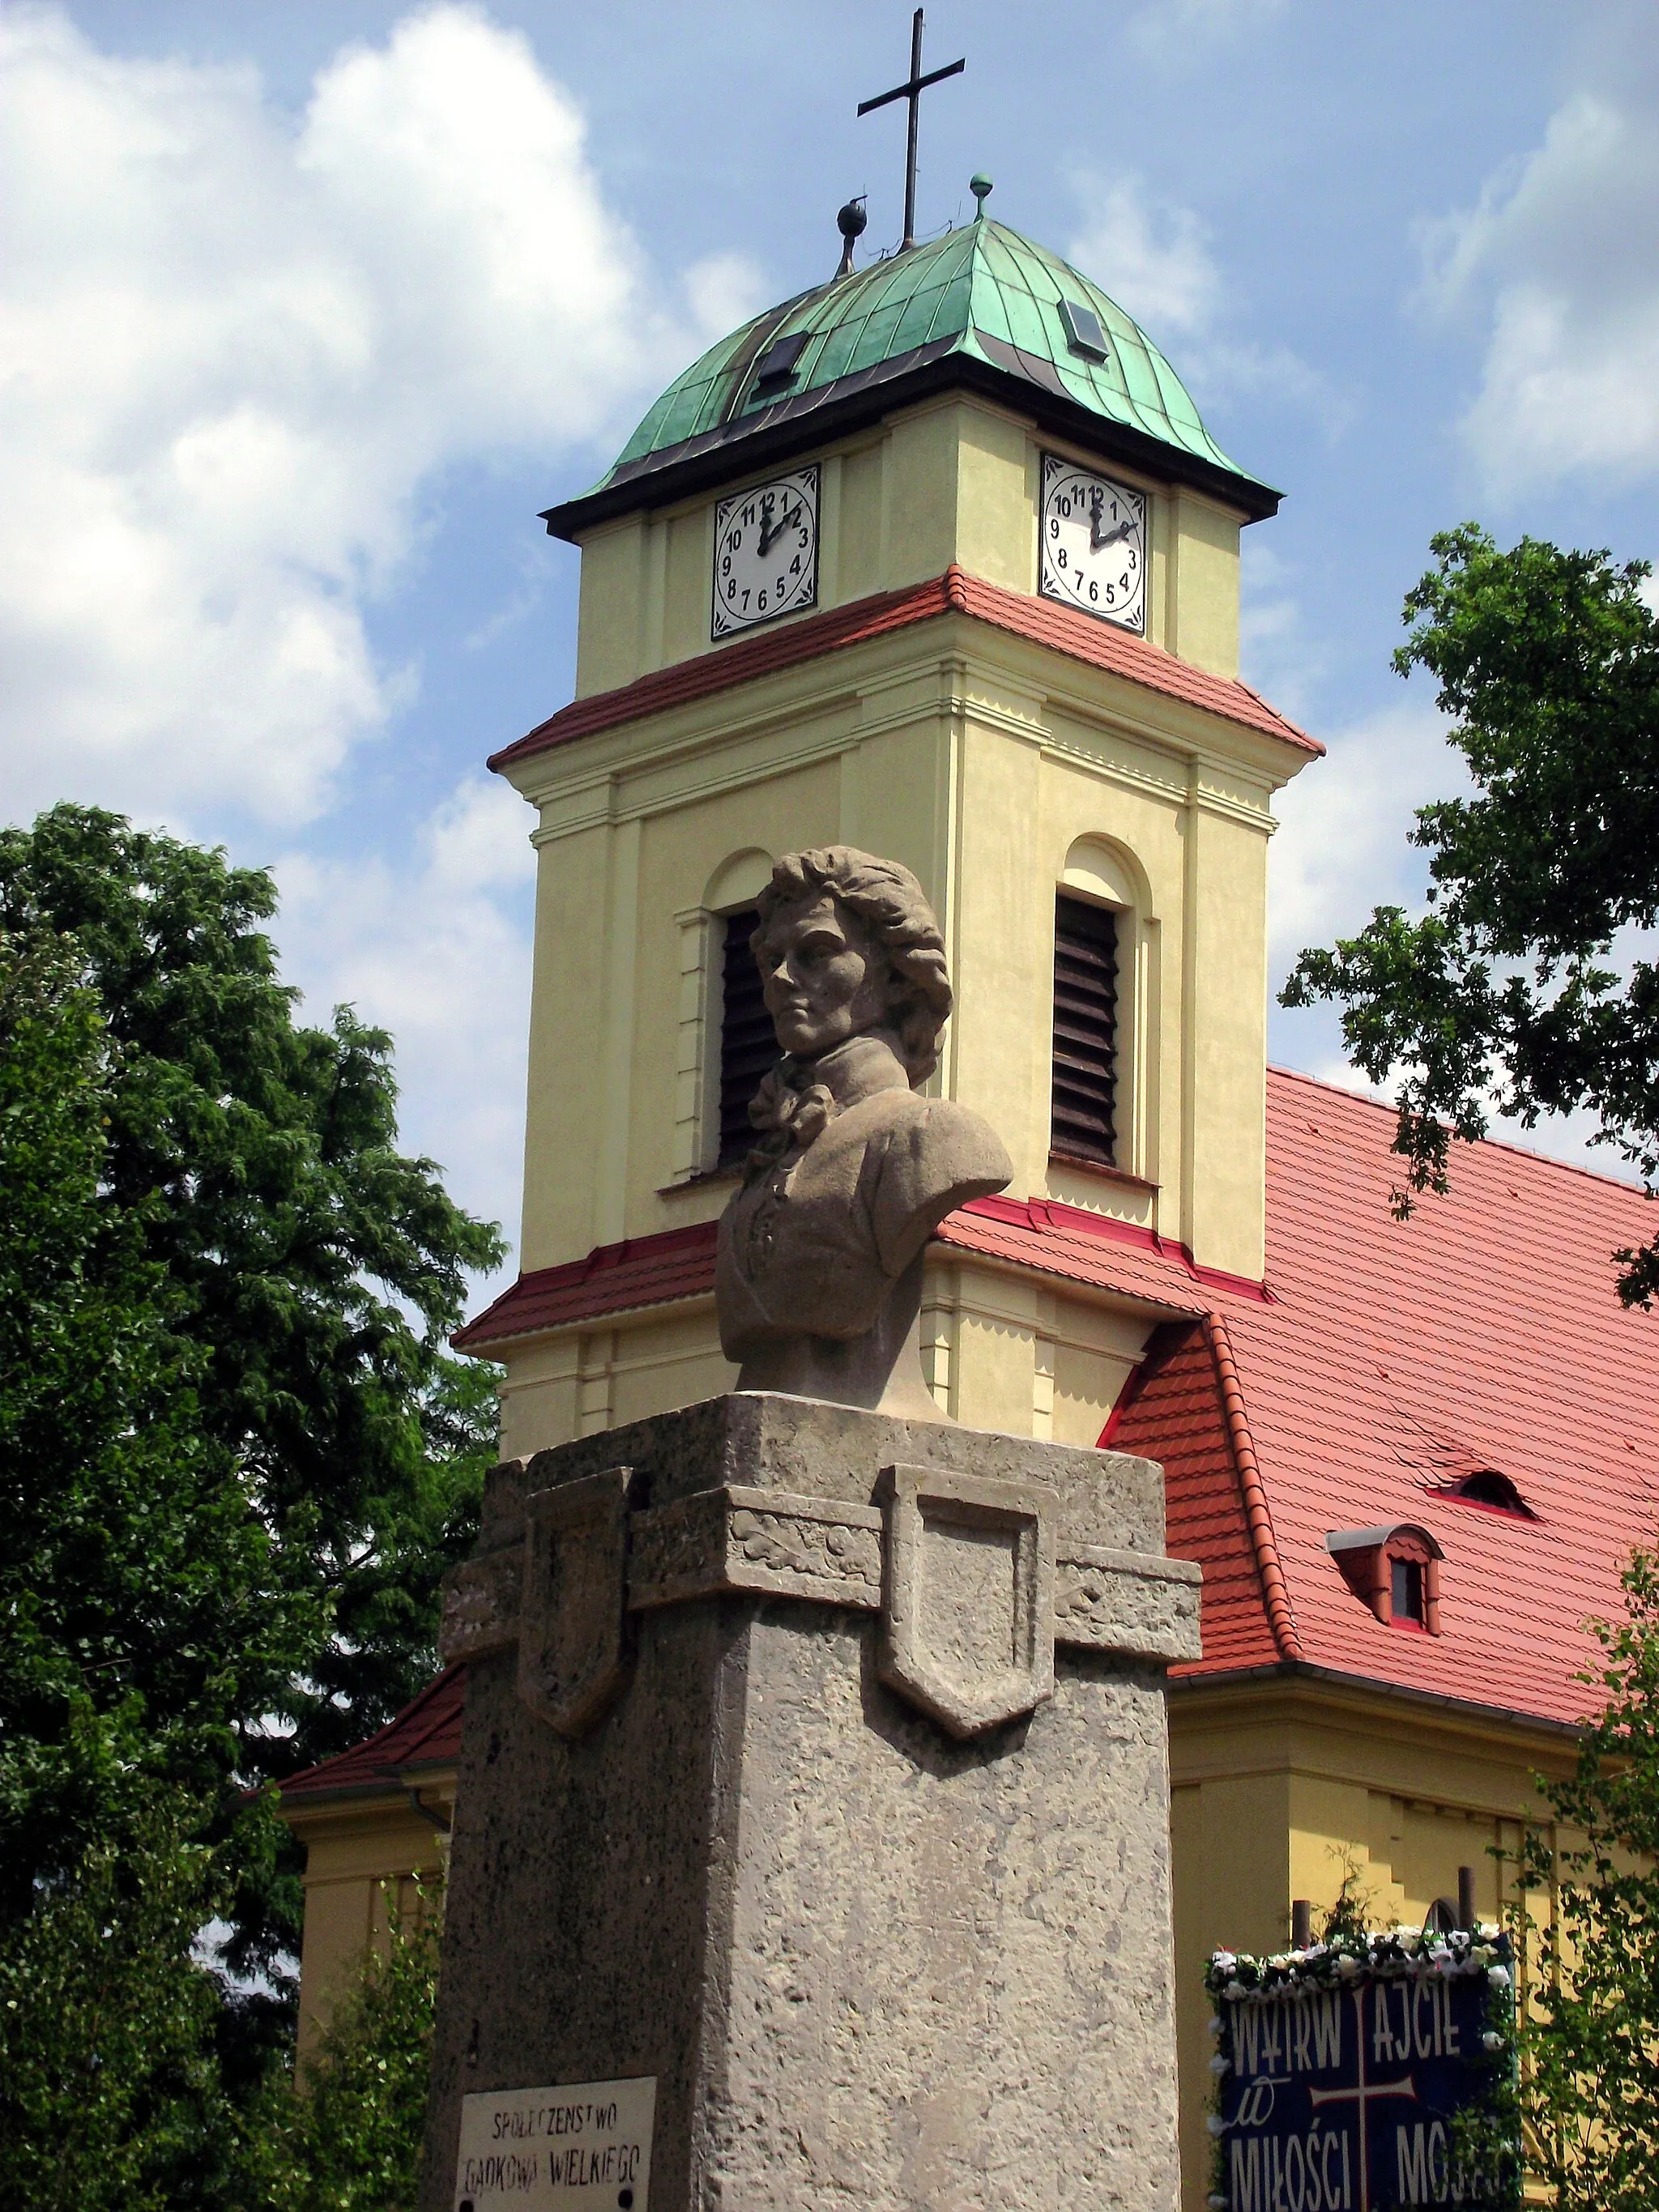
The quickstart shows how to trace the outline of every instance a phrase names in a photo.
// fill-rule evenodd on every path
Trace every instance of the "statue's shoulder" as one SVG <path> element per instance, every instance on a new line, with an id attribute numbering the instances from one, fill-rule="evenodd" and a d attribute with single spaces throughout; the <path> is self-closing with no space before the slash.
<path id="1" fill-rule="evenodd" d="M 923 1145 L 947 1167 L 953 1181 L 989 1183 L 1000 1189 L 1012 1179 L 1014 1167 L 1001 1139 L 985 1119 L 971 1109 L 954 1100 L 915 1098 L 922 1111 L 920 1126 Z"/>
<path id="2" fill-rule="evenodd" d="M 882 1176 L 920 1192 L 940 1192 L 969 1183 L 978 1191 L 1000 1188 L 1012 1177 L 1012 1164 L 1000 1139 L 982 1116 L 957 1102 L 894 1090 L 861 1102 L 841 1119 L 845 1141 L 864 1143 L 871 1155 L 880 1157 Z"/>

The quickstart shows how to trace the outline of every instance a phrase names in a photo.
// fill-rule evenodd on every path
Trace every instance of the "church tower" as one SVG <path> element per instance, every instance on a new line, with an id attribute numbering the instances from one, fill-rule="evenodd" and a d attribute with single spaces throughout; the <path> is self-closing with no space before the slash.
<path id="1" fill-rule="evenodd" d="M 923 1362 L 939 1405 L 965 1424 L 1071 1443 L 1094 1443 L 1161 1313 L 1154 1287 L 1173 1252 L 1199 1281 L 1259 1284 L 1263 1267 L 1267 853 L 1273 794 L 1320 749 L 1237 678 L 1239 532 L 1279 501 L 1218 450 L 1170 365 L 1127 314 L 1060 258 L 988 216 L 981 178 L 974 222 L 854 269 L 855 209 L 839 274 L 744 324 L 669 386 L 600 483 L 545 517 L 582 555 L 575 700 L 492 761 L 537 811 L 539 863 L 520 1279 L 459 1340 L 505 1365 L 503 1451 L 522 1454 L 729 1389 L 713 1314 L 714 1231 L 747 1150 L 746 1103 L 772 1053 L 747 939 L 755 898 L 781 853 L 840 842 L 902 860 L 919 876 L 944 927 L 957 1003 L 933 1087 L 979 1111 L 1005 1140 L 1016 1166 L 1008 1192 L 951 1217 L 929 1253 Z"/>

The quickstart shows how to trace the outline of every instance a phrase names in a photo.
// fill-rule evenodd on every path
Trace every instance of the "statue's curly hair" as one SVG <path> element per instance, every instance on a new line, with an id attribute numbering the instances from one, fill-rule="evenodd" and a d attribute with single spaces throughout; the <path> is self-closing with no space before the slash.
<path id="1" fill-rule="evenodd" d="M 750 940 L 757 956 L 768 926 L 779 908 L 808 902 L 824 890 L 871 927 L 896 972 L 911 988 L 894 1012 L 904 1061 L 913 1089 L 923 1083 L 937 1066 L 939 1037 L 951 1011 L 953 1000 L 939 925 L 917 878 L 903 866 L 844 845 L 783 855 L 757 902 L 761 921 Z"/>

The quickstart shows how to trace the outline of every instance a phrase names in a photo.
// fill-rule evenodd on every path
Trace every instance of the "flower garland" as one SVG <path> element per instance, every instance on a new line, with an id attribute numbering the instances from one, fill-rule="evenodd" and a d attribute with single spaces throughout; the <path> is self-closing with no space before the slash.
<path id="1" fill-rule="evenodd" d="M 1473 1929 L 1432 1934 L 1405 1929 L 1338 1936 L 1304 1948 L 1256 1958 L 1220 1950 L 1213 1954 L 1206 1969 L 1206 1988 L 1213 1998 L 1237 2002 L 1349 1986 L 1363 1974 L 1381 1978 L 1436 1974 L 1468 1976 L 1485 1972 L 1492 1989 L 1507 1991 L 1512 1987 L 1512 1946 L 1507 1931 L 1489 1923 Z"/>
<path id="2" fill-rule="evenodd" d="M 1217 2008 L 1209 2025 L 1217 2046 L 1209 2065 L 1215 2086 L 1206 2124 L 1213 2142 L 1210 2212 L 1229 2212 L 1225 2133 L 1219 2108 L 1224 2085 L 1234 2069 L 1233 2008 L 1240 2004 L 1305 1999 L 1316 1992 L 1351 1988 L 1365 1978 L 1380 1980 L 1484 1978 L 1486 2002 L 1481 2047 L 1487 2088 L 1480 2106 L 1459 2118 L 1460 2148 L 1501 2178 L 1498 2202 L 1518 2202 L 1520 2178 L 1514 1953 L 1509 1931 L 1493 1923 L 1479 1923 L 1474 1929 L 1433 1932 L 1407 1929 L 1334 1933 L 1328 1940 L 1262 1957 L 1217 1950 L 1206 1964 L 1204 1985 Z"/>

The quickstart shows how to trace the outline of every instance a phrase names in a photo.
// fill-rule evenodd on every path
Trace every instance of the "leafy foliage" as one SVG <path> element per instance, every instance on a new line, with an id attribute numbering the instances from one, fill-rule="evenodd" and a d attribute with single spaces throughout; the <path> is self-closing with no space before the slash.
<path id="1" fill-rule="evenodd" d="M 101 812 L 60 805 L 27 830 L 0 831 L 0 1504 L 8 1531 L 0 1573 L 0 1934 L 20 1929 L 102 1849 L 131 1840 L 163 1780 L 204 1807 L 203 1839 L 223 1847 L 229 1966 L 270 1990 L 228 1998 L 216 2031 L 232 2083 L 256 2075 L 293 2007 L 283 1959 L 298 1937 L 297 1857 L 273 1850 L 243 1792 L 343 1748 L 391 1716 L 432 1672 L 438 1579 L 470 1544 L 494 1431 L 489 1373 L 444 1358 L 442 1335 L 459 1318 L 467 1270 L 495 1264 L 501 1240 L 447 1199 L 434 1163 L 398 1154 L 390 1041 L 340 1008 L 328 1030 L 300 1026 L 261 923 L 276 907 L 270 877 Z"/>
<path id="2" fill-rule="evenodd" d="M 190 1839 L 195 1809 L 177 1798 L 156 1799 L 119 1847 L 100 1843 L 44 1893 L 33 1911 L 0 1935 L 0 2199 L 41 2212 L 146 2212 L 209 2203 L 234 2141 L 214 2054 L 213 2031 L 220 2000 L 216 1979 L 192 1956 L 192 1937 L 216 1902 L 216 1854 Z"/>
<path id="3" fill-rule="evenodd" d="M 282 1585 L 269 1534 L 239 1484 L 234 1455 L 203 1431 L 197 1387 L 205 1358 L 177 1329 L 179 1307 L 164 1265 L 147 1255 L 142 1220 L 106 1206 L 101 1187 L 116 1069 L 107 1028 L 72 943 L 41 933 L 0 941 L 0 1502 L 9 1539 L 0 1556 L 0 1923 L 28 1911 L 38 1884 L 65 1877 L 94 1844 L 134 1823 L 161 1777 L 209 1792 L 233 1762 L 237 1704 L 271 1694 L 319 1639 L 322 1619 Z"/>
<path id="4" fill-rule="evenodd" d="M 1651 930 L 1659 914 L 1659 622 L 1641 595 L 1650 568 L 1525 538 L 1507 552 L 1473 523 L 1432 539 L 1437 562 L 1406 597 L 1410 632 L 1395 665 L 1430 671 L 1477 793 L 1419 809 L 1412 841 L 1430 853 L 1430 911 L 1414 921 L 1398 907 L 1379 907 L 1358 937 L 1303 953 L 1281 996 L 1287 1006 L 1339 999 L 1347 1051 L 1376 1083 L 1398 1082 L 1397 1150 L 1409 1164 L 1395 1210 L 1409 1212 L 1413 1192 L 1447 1189 L 1450 1139 L 1483 1136 L 1489 1099 L 1529 1127 L 1542 1114 L 1589 1109 L 1607 1140 L 1650 1182 L 1659 1172 L 1659 965 L 1638 957 L 1620 974 L 1607 963 L 1619 932 Z M 1620 1298 L 1647 1308 L 1659 1288 L 1659 1237 L 1621 1253 Z"/>
<path id="5" fill-rule="evenodd" d="M 1583 1836 L 1583 1844 L 1552 1851 L 1539 1834 L 1529 1837 L 1522 1880 L 1532 1891 L 1558 1885 L 1557 1910 L 1535 1937 L 1541 1972 L 1518 2025 L 1536 2162 L 1561 2212 L 1650 2212 L 1659 2163 L 1659 1558 L 1638 1551 L 1625 1574 L 1626 1620 L 1597 1626 L 1603 1664 L 1587 1679 L 1606 1692 L 1605 1709 L 1583 1737 L 1575 1772 L 1563 1783 L 1540 1782 L 1559 1821 Z"/>
<path id="6" fill-rule="evenodd" d="M 440 1922 L 433 1898 L 421 1893 L 407 1914 L 392 1904 L 387 1947 L 371 1954 L 359 1985 L 337 2002 L 318 2050 L 304 2066 L 299 2094 L 286 2072 L 268 2082 L 246 2136 L 236 2195 L 262 2212 L 413 2212 L 419 2174 L 437 1983 Z"/>

